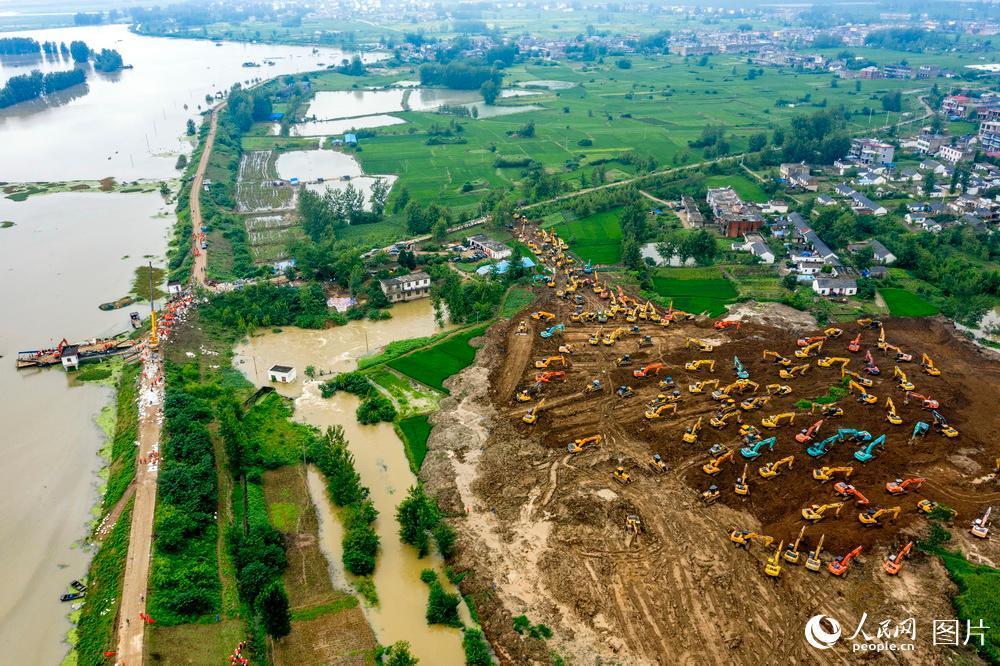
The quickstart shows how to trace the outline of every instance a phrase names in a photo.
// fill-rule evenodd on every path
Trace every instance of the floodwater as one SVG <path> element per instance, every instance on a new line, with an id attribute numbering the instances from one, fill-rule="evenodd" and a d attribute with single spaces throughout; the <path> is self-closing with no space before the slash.
<path id="1" fill-rule="evenodd" d="M 0 221 L 12 220 L 15 226 L 0 229 L 0 417 L 6 433 L 0 441 L 5 462 L 0 468 L 0 664 L 56 664 L 65 655 L 69 605 L 57 601 L 69 581 L 86 574 L 90 554 L 75 545 L 88 534 L 92 508 L 99 500 L 99 449 L 104 439 L 93 420 L 112 395 L 109 388 L 74 384 L 61 369 L 25 372 L 15 371 L 16 351 L 54 345 L 64 336 L 72 341 L 125 331 L 132 308 L 102 313 L 97 305 L 128 294 L 135 268 L 148 260 L 162 267 L 173 215 L 158 194 L 89 193 L 40 194 L 16 203 L 0 196 Z M 192 150 L 183 128 L 206 102 L 204 97 L 250 79 L 315 69 L 320 62 L 339 62 L 340 50 L 241 44 L 214 45 L 207 41 L 140 37 L 122 25 L 21 31 L 13 35 L 60 42 L 82 39 L 93 48 L 117 48 L 133 69 L 107 76 L 88 70 L 88 82 L 43 103 L 23 104 L 0 111 L 0 182 L 90 180 L 111 176 L 124 180 L 174 178 L 177 153 Z M 0 63 L 0 82 L 38 68 L 44 71 L 69 69 L 67 62 L 4 58 Z M 242 68 L 243 61 L 274 60 L 274 67 Z"/>
<path id="2" fill-rule="evenodd" d="M 335 425 L 343 426 L 358 472 L 380 514 L 376 527 L 381 543 L 374 579 L 381 605 L 364 609 L 380 643 L 389 644 L 402 639 L 410 642 L 413 654 L 425 663 L 449 665 L 464 663 L 460 632 L 451 628 L 427 625 L 424 616 L 429 589 L 418 577 L 423 568 L 437 567 L 443 584 L 448 584 L 439 558 L 418 559 L 414 549 L 400 542 L 394 510 L 416 480 L 408 465 L 401 442 L 390 424 L 359 426 L 354 415 L 359 399 L 342 392 L 327 400 L 319 395 L 318 382 L 309 382 L 302 373 L 306 365 L 313 365 L 318 372 L 333 373 L 355 369 L 357 358 L 394 340 L 430 335 L 442 330 L 435 322 L 433 310 L 428 299 L 393 306 L 393 319 L 379 322 L 357 321 L 334 329 L 311 331 L 291 328 L 259 335 L 236 349 L 235 364 L 257 385 L 267 384 L 266 370 L 275 363 L 293 365 L 298 369 L 299 381 L 286 385 L 275 384 L 279 393 L 295 398 L 295 419 L 322 428 Z M 321 545 L 331 564 L 333 583 L 346 586 L 348 578 L 340 563 L 342 529 L 326 497 L 324 485 L 318 474 L 310 472 L 310 490 L 319 516 Z"/>
<path id="3" fill-rule="evenodd" d="M 360 164 L 353 155 L 335 150 L 311 150 L 307 151 L 294 151 L 280 154 L 276 162 L 276 171 L 282 179 L 298 178 L 309 183 L 306 188 L 323 195 L 327 190 L 344 190 L 350 185 L 362 193 L 366 201 L 365 208 L 370 208 L 369 199 L 372 187 L 378 179 L 385 180 L 390 189 L 398 178 L 394 175 L 365 175 Z M 323 178 L 323 183 L 313 182 Z"/>
<path id="4" fill-rule="evenodd" d="M 57 664 L 66 651 L 63 639 L 70 626 L 66 616 L 70 606 L 57 601 L 71 579 L 85 576 L 90 557 L 87 551 L 71 546 L 86 535 L 92 507 L 99 501 L 97 472 L 103 464 L 97 453 L 104 438 L 93 419 L 113 394 L 110 388 L 75 383 L 60 369 L 16 371 L 15 360 L 18 351 L 56 345 L 63 335 L 73 341 L 128 330 L 129 311 L 142 308 L 137 306 L 109 312 L 98 310 L 98 304 L 127 294 L 136 267 L 145 263 L 148 254 L 161 264 L 171 219 L 163 214 L 166 208 L 160 194 L 63 193 L 32 197 L 19 204 L 0 198 L 0 220 L 12 220 L 16 226 L 0 230 L 0 383 L 3 463 L 0 467 L 0 653 L 3 664 Z"/>
<path id="5" fill-rule="evenodd" d="M 295 136 L 326 136 L 337 135 L 354 130 L 373 128 L 404 124 L 406 120 L 390 115 L 372 115 L 352 118 L 322 121 L 310 121 L 296 124 L 291 126 L 290 133 Z M 273 133 L 277 134 L 281 127 L 276 125 Z"/>
<path id="6" fill-rule="evenodd" d="M 433 111 L 445 105 L 454 106 L 477 107 L 481 118 L 532 109 L 539 107 L 491 107 L 482 103 L 482 97 L 477 90 L 455 90 L 439 88 L 414 88 L 409 89 L 322 91 L 316 93 L 306 112 L 307 117 L 315 117 L 315 124 L 337 120 L 362 119 L 367 116 L 378 116 L 384 119 L 386 114 L 407 110 L 416 111 Z M 500 98 L 522 97 L 540 94 L 536 91 L 516 89 L 501 90 Z M 380 121 L 379 126 L 390 124 Z M 317 127 L 307 130 L 311 134 Z"/>
<path id="7" fill-rule="evenodd" d="M 0 180 L 17 182 L 95 179 L 111 176 L 123 180 L 176 177 L 174 166 L 178 152 L 191 152 L 191 142 L 184 136 L 186 120 L 200 121 L 198 113 L 207 106 L 205 97 L 229 89 L 233 83 L 322 68 L 319 63 L 339 62 L 344 52 L 334 49 L 271 45 L 231 43 L 216 46 L 210 41 L 144 37 L 129 32 L 124 24 L 1 34 L 61 42 L 81 39 L 93 48 L 116 48 L 134 69 L 107 75 L 89 70 L 86 84 L 67 90 L 54 104 L 26 103 L 0 111 L 0 133 L 5 143 L 0 163 Z M 0 60 L 0 84 L 14 75 L 27 73 L 36 68 L 45 71 L 70 69 L 71 64 L 61 61 L 9 59 Z M 276 65 L 246 68 L 241 64 L 248 61 L 262 63 L 268 59 Z"/>

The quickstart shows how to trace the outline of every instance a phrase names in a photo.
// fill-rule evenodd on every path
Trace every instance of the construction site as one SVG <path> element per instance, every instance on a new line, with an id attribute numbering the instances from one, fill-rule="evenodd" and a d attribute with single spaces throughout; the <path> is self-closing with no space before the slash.
<path id="1" fill-rule="evenodd" d="M 561 240 L 522 220 L 518 235 L 546 265 L 530 308 L 488 330 L 475 364 L 450 381 L 451 396 L 441 403 L 421 477 L 460 521 L 461 565 L 472 572 L 462 590 L 476 599 L 483 625 L 503 662 L 520 663 L 544 658 L 546 649 L 512 631 L 509 618 L 522 614 L 555 630 L 549 649 L 583 663 L 709 663 L 842 662 L 844 650 L 816 651 L 802 639 L 806 620 L 821 612 L 855 624 L 864 612 L 873 618 L 952 618 L 954 587 L 938 560 L 914 548 L 934 519 L 951 529 L 953 546 L 974 563 L 1000 564 L 1000 550 L 989 540 L 991 505 L 1000 503 L 995 406 L 1000 367 L 994 356 L 968 342 L 944 319 L 859 320 L 819 326 L 807 315 L 776 304 L 736 306 L 724 319 L 711 319 L 653 305 L 572 260 Z M 911 663 L 951 662 L 958 653 L 946 649 L 895 656 Z"/>

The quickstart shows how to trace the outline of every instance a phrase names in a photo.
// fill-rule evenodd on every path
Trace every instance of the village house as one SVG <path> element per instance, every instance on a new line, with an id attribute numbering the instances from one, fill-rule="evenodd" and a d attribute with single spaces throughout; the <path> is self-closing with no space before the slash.
<path id="1" fill-rule="evenodd" d="M 946 114 L 949 118 L 962 118 L 970 114 L 975 107 L 974 100 L 968 96 L 960 95 L 946 96 L 942 102 L 942 112 Z"/>
<path id="2" fill-rule="evenodd" d="M 773 252 L 764 240 L 759 234 L 746 234 L 744 243 L 742 249 L 748 252 L 754 256 L 760 258 L 763 263 L 768 264 L 773 264 L 775 260 L 775 256 Z"/>
<path id="3" fill-rule="evenodd" d="M 936 155 L 941 160 L 954 164 L 963 161 L 969 161 L 973 159 L 975 155 L 975 148 L 967 144 L 959 144 L 954 146 L 946 145 L 941 146 Z"/>
<path id="4" fill-rule="evenodd" d="M 490 238 L 484 234 L 477 234 L 467 238 L 467 244 L 471 247 L 480 251 L 491 259 L 498 260 L 508 258 L 512 253 L 512 249 L 506 245 Z"/>
<path id="5" fill-rule="evenodd" d="M 270 382 L 283 383 L 291 383 L 295 381 L 297 376 L 296 370 L 294 367 L 277 364 L 268 369 L 268 377 Z"/>
<path id="6" fill-rule="evenodd" d="M 812 288 L 814 292 L 822 296 L 851 296 L 857 294 L 857 285 L 856 280 L 849 278 L 837 278 L 817 277 L 812 280 Z"/>
<path id="7" fill-rule="evenodd" d="M 892 163 L 894 156 L 894 147 L 890 144 L 870 138 L 856 138 L 851 140 L 851 146 L 848 157 L 862 165 L 870 166 L 872 165 L 879 166 Z"/>
<path id="8" fill-rule="evenodd" d="M 871 248 L 873 256 L 873 260 L 877 263 L 883 265 L 889 265 L 895 262 L 897 258 L 895 255 L 878 240 L 873 240 L 871 243 Z"/>
<path id="9" fill-rule="evenodd" d="M 857 214 L 861 215 L 865 214 L 869 214 L 877 216 L 885 216 L 889 211 L 882 205 L 874 203 L 865 195 L 859 192 L 854 192 L 850 197 L 852 201 L 851 206 L 852 210 Z"/>
<path id="10" fill-rule="evenodd" d="M 391 303 L 413 300 L 430 296 L 431 277 L 425 272 L 415 272 L 403 276 L 381 279 L 379 281 L 381 289 Z"/>
<path id="11" fill-rule="evenodd" d="M 818 179 L 811 175 L 809 166 L 804 163 L 784 163 L 779 166 L 780 177 L 784 179 L 789 186 L 796 187 L 809 191 L 816 191 L 818 188 Z"/>
<path id="12" fill-rule="evenodd" d="M 744 202 L 730 186 L 722 188 L 709 188 L 707 194 L 707 201 L 712 210 L 715 221 L 720 228 L 720 232 L 726 237 L 735 238 L 747 233 L 756 232 L 763 224 L 763 218 L 755 205 Z"/>

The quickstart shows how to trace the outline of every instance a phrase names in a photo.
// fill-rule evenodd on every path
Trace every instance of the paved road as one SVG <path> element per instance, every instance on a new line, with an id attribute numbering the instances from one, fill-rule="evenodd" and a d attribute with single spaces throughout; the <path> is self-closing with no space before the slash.
<path id="1" fill-rule="evenodd" d="M 135 496 L 130 533 L 129 548 L 122 588 L 122 596 L 118 619 L 118 646 L 116 663 L 125 666 L 140 666 L 143 660 L 143 644 L 145 623 L 140 615 L 146 612 L 145 606 L 151 557 L 151 545 L 157 488 L 158 464 L 142 463 L 159 448 L 162 408 L 162 385 L 156 386 L 162 376 L 162 368 L 158 355 L 144 360 L 139 395 L 143 403 L 139 424 L 139 443 L 135 482 Z M 148 404 L 147 396 L 155 394 L 160 396 L 152 405 Z"/>
<path id="2" fill-rule="evenodd" d="M 192 281 L 199 285 L 204 285 L 206 279 L 207 251 L 200 248 L 200 241 L 203 225 L 200 204 L 200 198 L 203 188 L 204 176 L 214 143 L 217 130 L 219 113 L 225 104 L 221 104 L 212 111 L 209 131 L 203 152 L 193 179 L 190 200 L 190 211 L 192 226 L 192 251 L 194 258 L 192 273 Z"/>

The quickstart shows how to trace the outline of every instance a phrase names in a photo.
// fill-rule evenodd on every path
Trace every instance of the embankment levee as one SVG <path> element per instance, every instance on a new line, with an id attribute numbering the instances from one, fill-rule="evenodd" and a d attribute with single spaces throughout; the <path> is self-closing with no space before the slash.
<path id="1" fill-rule="evenodd" d="M 128 545 L 131 518 L 132 484 L 135 472 L 135 443 L 138 425 L 138 385 L 139 365 L 119 364 L 109 381 L 117 389 L 113 402 L 106 407 L 99 420 L 108 438 L 100 453 L 107 463 L 101 473 L 104 480 L 100 504 L 94 508 L 95 522 L 84 547 L 94 548 L 86 579 L 87 594 L 80 608 L 71 614 L 75 626 L 68 637 L 71 649 L 64 663 L 85 665 L 106 663 L 105 652 L 114 651 L 114 629 Z"/>

